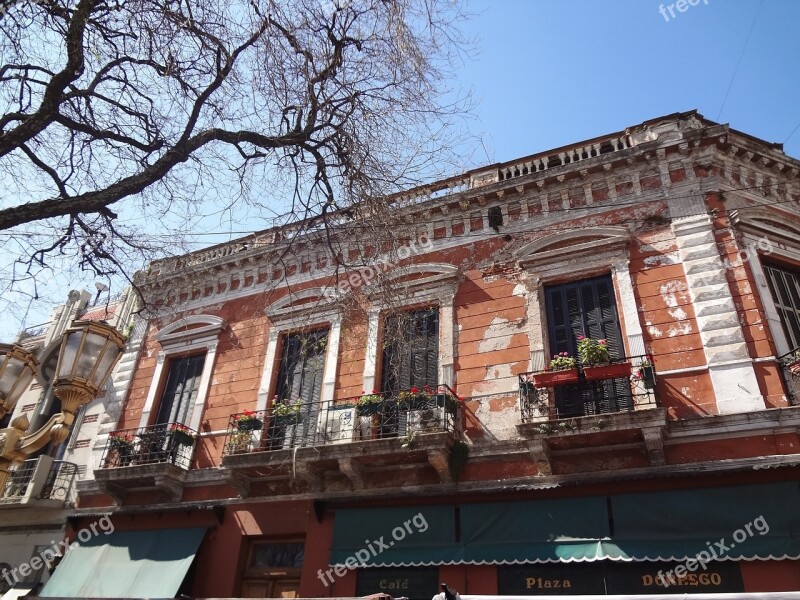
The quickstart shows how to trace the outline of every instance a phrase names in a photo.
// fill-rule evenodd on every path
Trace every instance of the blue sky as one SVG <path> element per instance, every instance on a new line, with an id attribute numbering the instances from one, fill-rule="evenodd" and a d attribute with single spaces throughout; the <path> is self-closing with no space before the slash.
<path id="1" fill-rule="evenodd" d="M 472 89 L 478 101 L 476 122 L 469 124 L 474 133 L 481 135 L 488 152 L 488 162 L 503 161 L 615 131 L 657 116 L 698 108 L 703 116 L 772 142 L 784 142 L 800 122 L 800 3 L 796 0 L 698 0 L 697 6 L 686 4 L 684 13 L 673 7 L 674 18 L 669 16 L 670 2 L 655 0 L 574 1 L 528 0 L 471 0 L 467 6 L 477 14 L 466 29 L 479 38 L 477 56 L 463 65 L 461 84 Z M 787 154 L 800 158 L 800 129 L 784 144 Z M 669 20 L 659 13 L 661 5 Z"/>
<path id="2" fill-rule="evenodd" d="M 481 141 L 464 165 L 465 169 L 524 156 L 619 130 L 657 116 L 694 109 L 709 118 L 771 142 L 785 142 L 785 153 L 800 159 L 800 63 L 800 0 L 692 0 L 681 13 L 674 2 L 651 0 L 465 0 L 473 18 L 465 24 L 467 34 L 478 39 L 475 52 L 459 67 L 457 85 L 471 90 L 477 103 L 465 126 Z M 84 287 L 94 292 L 93 279 L 67 281 L 55 275 L 49 295 L 50 302 L 63 303 L 68 289 Z M 210 215 L 203 223 L 218 234 L 197 239 L 208 245 L 241 235 L 227 232 L 243 230 Z M 43 300 L 33 303 L 23 325 L 30 326 L 48 320 L 51 305 Z M 15 318 L 0 321 L 0 340 L 12 340 L 21 325 Z M 658 11 L 662 5 L 668 19 Z"/>

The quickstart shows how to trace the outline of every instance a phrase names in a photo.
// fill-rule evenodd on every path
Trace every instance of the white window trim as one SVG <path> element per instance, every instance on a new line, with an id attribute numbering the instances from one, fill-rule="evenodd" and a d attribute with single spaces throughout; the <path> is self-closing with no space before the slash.
<path id="1" fill-rule="evenodd" d="M 457 289 L 459 272 L 457 268 L 447 263 L 422 263 L 393 269 L 381 282 L 382 286 L 368 286 L 366 292 L 372 302 L 369 313 L 367 339 L 367 346 L 363 376 L 363 390 L 378 389 L 377 380 L 378 344 L 382 321 L 381 314 L 391 311 L 401 311 L 419 304 L 427 304 L 436 305 L 439 310 L 439 329 L 438 384 L 444 384 L 454 388 L 456 384 L 454 366 L 457 342 L 455 324 L 454 297 Z M 398 283 L 393 289 L 396 294 L 399 305 L 387 301 L 379 295 L 381 287 L 408 276 L 416 274 L 429 274 L 417 279 Z"/>
<path id="2" fill-rule="evenodd" d="M 139 423 L 140 428 L 149 427 L 156 400 L 156 396 L 163 378 L 167 360 L 178 355 L 193 354 L 205 350 L 205 359 L 198 387 L 197 397 L 189 412 L 186 426 L 195 431 L 200 431 L 201 420 L 210 387 L 211 377 L 215 362 L 219 337 L 226 325 L 225 321 L 219 317 L 208 315 L 194 315 L 180 319 L 162 329 L 154 336 L 161 346 L 161 351 L 158 356 L 155 368 Z M 196 327 L 180 331 L 180 330 L 196 324 Z"/>
<path id="3" fill-rule="evenodd" d="M 646 355 L 643 338 L 643 332 L 634 295 L 629 265 L 629 252 L 630 234 L 625 227 L 602 227 L 550 234 L 521 248 L 517 254 L 520 266 L 528 275 L 526 306 L 530 347 L 530 371 L 544 370 L 548 361 L 544 350 L 549 344 L 544 315 L 544 286 L 557 281 L 565 282 L 564 273 L 570 273 L 569 281 L 576 282 L 610 272 L 615 291 L 618 314 L 627 356 Z M 565 241 L 574 241 L 574 245 L 560 246 Z M 551 251 L 546 249 L 555 245 L 559 246 Z"/>
<path id="4" fill-rule="evenodd" d="M 332 403 L 335 389 L 341 333 L 341 324 L 342 318 L 338 308 L 330 303 L 325 295 L 326 288 L 310 288 L 283 297 L 268 307 L 266 311 L 271 323 L 268 335 L 268 343 L 257 396 L 256 411 L 267 410 L 278 367 L 278 345 L 281 335 L 297 329 L 314 330 L 328 327 L 328 334 L 323 372 L 323 381 L 320 402 L 322 407 Z M 320 302 L 292 306 L 291 303 L 308 298 L 319 298 Z"/>

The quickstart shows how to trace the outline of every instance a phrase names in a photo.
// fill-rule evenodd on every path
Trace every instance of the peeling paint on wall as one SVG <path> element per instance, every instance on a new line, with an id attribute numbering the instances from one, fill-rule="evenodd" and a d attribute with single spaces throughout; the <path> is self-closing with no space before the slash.
<path id="1" fill-rule="evenodd" d="M 478 343 L 478 352 L 481 353 L 506 349 L 510 344 L 513 335 L 520 333 L 523 329 L 523 324 L 519 321 L 510 321 L 503 317 L 495 317 L 484 332 L 483 337 Z"/>
<path id="2" fill-rule="evenodd" d="M 679 305 L 678 295 L 680 294 L 684 300 L 687 290 L 685 283 L 675 280 L 664 284 L 659 288 L 659 292 L 664 302 L 667 307 L 674 308 Z"/>
<path id="3" fill-rule="evenodd" d="M 679 264 L 680 263 L 680 259 L 677 253 L 669 253 L 667 254 L 660 254 L 644 258 L 643 261 L 644 265 L 648 267 L 654 267 Z"/>
<path id="4" fill-rule="evenodd" d="M 669 327 L 668 332 L 668 337 L 675 337 L 681 335 L 687 335 L 692 333 L 692 327 L 690 323 L 686 322 L 678 325 L 674 325 Z"/>

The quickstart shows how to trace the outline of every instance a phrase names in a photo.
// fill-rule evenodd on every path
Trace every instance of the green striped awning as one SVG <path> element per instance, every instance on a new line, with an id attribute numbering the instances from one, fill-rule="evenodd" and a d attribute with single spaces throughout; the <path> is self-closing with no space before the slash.
<path id="1" fill-rule="evenodd" d="M 456 543 L 456 525 L 455 508 L 451 506 L 408 506 L 404 507 L 353 509 L 337 509 L 335 516 L 333 544 L 330 561 L 331 565 L 346 565 L 347 559 L 355 560 L 363 566 L 428 566 L 461 562 L 462 547 Z"/>
<path id="2" fill-rule="evenodd" d="M 455 564 L 509 564 L 611 561 L 679 561 L 708 555 L 708 560 L 800 559 L 800 484 L 793 482 L 774 483 L 600 496 L 438 506 L 337 510 L 331 565 L 344 564 L 360 550 L 365 559 L 359 566 L 425 566 Z M 423 515 L 428 527 L 426 532 L 405 533 L 402 540 L 392 539 L 394 528 L 411 519 L 414 514 Z M 368 550 L 380 536 L 392 545 L 376 554 Z"/>

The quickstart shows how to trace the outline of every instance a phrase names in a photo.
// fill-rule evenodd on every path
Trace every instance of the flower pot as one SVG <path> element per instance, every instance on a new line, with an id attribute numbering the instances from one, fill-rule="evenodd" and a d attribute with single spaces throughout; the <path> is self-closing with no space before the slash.
<path id="1" fill-rule="evenodd" d="M 795 360 L 795 361 L 787 365 L 787 368 L 791 374 L 796 376 L 800 376 L 800 360 Z"/>
<path id="2" fill-rule="evenodd" d="M 431 398 L 427 396 L 420 395 L 408 398 L 407 398 L 399 402 L 399 407 L 403 410 L 417 410 L 426 408 L 432 406 Z"/>
<path id="3" fill-rule="evenodd" d="M 641 375 L 646 389 L 651 390 L 655 389 L 655 374 L 654 370 L 652 366 L 641 367 Z"/>
<path id="4" fill-rule="evenodd" d="M 237 422 L 237 427 L 239 431 L 252 431 L 261 429 L 263 422 L 258 419 L 242 419 Z"/>
<path id="5" fill-rule="evenodd" d="M 357 405 L 357 411 L 359 416 L 368 416 L 378 414 L 382 411 L 382 403 L 365 403 L 367 404 Z"/>
<path id="6" fill-rule="evenodd" d="M 538 388 L 559 386 L 564 385 L 572 385 L 578 383 L 580 378 L 579 373 L 577 368 L 554 371 L 546 371 L 532 376 L 534 386 Z"/>
<path id="7" fill-rule="evenodd" d="M 171 432 L 173 442 L 179 445 L 190 446 L 194 443 L 194 438 L 189 434 L 185 432 L 176 430 Z"/>
<path id="8" fill-rule="evenodd" d="M 626 378 L 630 377 L 631 371 L 631 363 L 616 363 L 616 364 L 589 366 L 584 366 L 583 369 L 584 376 L 587 381 L 601 380 L 619 378 Z"/>
<path id="9" fill-rule="evenodd" d="M 284 427 L 298 423 L 300 420 L 300 414 L 292 414 L 290 415 L 273 415 L 272 419 L 274 427 Z"/>

